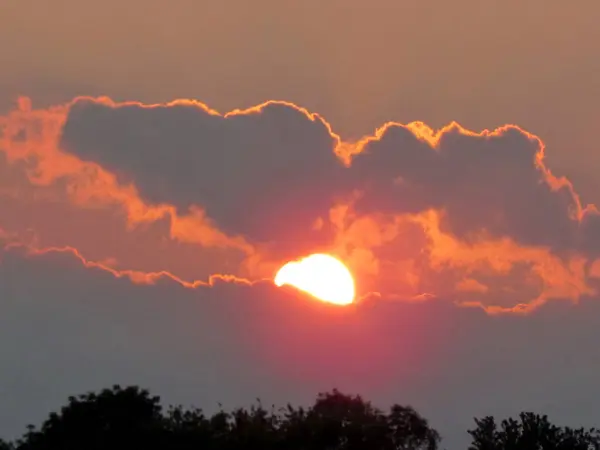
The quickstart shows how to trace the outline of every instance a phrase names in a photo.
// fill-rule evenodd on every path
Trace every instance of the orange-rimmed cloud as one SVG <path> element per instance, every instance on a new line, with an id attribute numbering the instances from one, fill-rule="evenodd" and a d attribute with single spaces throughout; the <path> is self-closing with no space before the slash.
<path id="1" fill-rule="evenodd" d="M 48 247 L 41 249 L 24 245 L 18 242 L 14 242 L 5 245 L 4 250 L 11 250 L 16 251 L 20 250 L 23 255 L 35 256 L 53 254 L 69 254 L 77 260 L 85 267 L 98 269 L 107 272 L 117 278 L 124 278 L 129 279 L 132 283 L 137 284 L 153 285 L 162 280 L 168 280 L 187 288 L 194 289 L 200 287 L 209 287 L 218 282 L 238 284 L 248 286 L 261 282 L 271 281 L 267 279 L 253 281 L 233 275 L 225 274 L 211 274 L 206 281 L 202 280 L 186 280 L 170 272 L 165 270 L 154 272 L 147 272 L 139 270 L 127 269 L 116 269 L 111 266 L 111 261 L 91 261 L 86 259 L 76 248 L 70 247 Z"/>
<path id="2" fill-rule="evenodd" d="M 322 117 L 288 102 L 267 102 L 252 108 L 221 114 L 196 101 L 180 100 L 162 106 L 85 97 L 47 110 L 34 110 L 26 99 L 2 120 L 0 183 L 0 225 L 31 248 L 65 248 L 87 261 L 139 281 L 170 273 L 176 280 L 208 280 L 217 272 L 249 280 L 269 278 L 284 260 L 319 251 L 331 251 L 344 258 L 356 275 L 360 296 L 375 292 L 384 297 L 413 299 L 434 295 L 464 306 L 478 306 L 490 312 L 529 312 L 550 299 L 577 300 L 597 293 L 585 270 L 600 254 L 600 229 L 595 206 L 583 206 L 570 181 L 554 175 L 544 164 L 544 143 L 537 137 L 513 125 L 475 133 L 455 123 L 436 131 L 419 122 L 406 125 L 389 123 L 357 142 L 344 142 Z"/>

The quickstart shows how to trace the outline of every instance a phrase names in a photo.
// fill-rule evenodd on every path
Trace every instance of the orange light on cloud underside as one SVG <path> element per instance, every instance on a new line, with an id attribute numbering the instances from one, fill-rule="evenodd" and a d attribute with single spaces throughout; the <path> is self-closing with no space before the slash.
<path id="1" fill-rule="evenodd" d="M 274 281 L 277 286 L 290 285 L 320 300 L 337 305 L 347 305 L 353 303 L 355 296 L 355 284 L 352 275 L 348 269 L 341 261 L 327 254 L 314 254 L 299 260 L 286 263 L 276 274 Z"/>

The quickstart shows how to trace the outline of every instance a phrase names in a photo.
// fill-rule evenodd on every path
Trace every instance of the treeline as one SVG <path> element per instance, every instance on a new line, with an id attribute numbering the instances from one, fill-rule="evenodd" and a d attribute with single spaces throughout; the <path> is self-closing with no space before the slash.
<path id="1" fill-rule="evenodd" d="M 140 388 L 115 386 L 110 389 L 69 398 L 67 404 L 57 412 L 51 414 L 39 427 L 29 426 L 25 434 L 15 442 L 0 441 L 0 450 L 111 450 L 116 449 L 221 450 L 435 450 L 442 447 L 440 436 L 419 413 L 409 406 L 394 405 L 384 412 L 359 396 L 348 396 L 335 390 L 318 395 L 313 405 L 307 408 L 288 406 L 278 409 L 274 407 L 266 408 L 259 403 L 249 408 L 243 408 L 206 415 L 199 409 L 188 409 L 173 407 L 163 410 L 159 398 Z M 576 429 L 554 425 L 546 417 L 531 413 L 523 413 L 516 419 L 508 419 L 498 423 L 491 417 L 475 419 L 474 428 L 468 431 L 472 441 L 468 450 L 581 450 L 600 449 L 600 434 L 594 429 Z"/>

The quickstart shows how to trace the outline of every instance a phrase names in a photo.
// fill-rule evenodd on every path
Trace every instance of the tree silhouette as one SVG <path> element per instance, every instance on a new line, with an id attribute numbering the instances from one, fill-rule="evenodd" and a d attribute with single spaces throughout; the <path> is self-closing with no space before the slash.
<path id="1" fill-rule="evenodd" d="M 264 408 L 260 401 L 248 408 L 238 408 L 228 412 L 221 410 L 209 416 L 200 409 L 174 406 L 162 411 L 159 397 L 151 396 L 148 391 L 132 386 L 124 388 L 115 385 L 110 389 L 69 398 L 67 405 L 49 416 L 39 428 L 30 425 L 22 438 L 13 443 L 0 440 L 0 450 L 111 450 L 115 449 L 172 450 L 437 450 L 440 440 L 439 434 L 412 407 L 395 404 L 385 413 L 359 396 L 348 396 L 336 390 L 319 394 L 311 407 Z M 551 423 L 547 417 L 528 412 L 519 414 L 518 419 L 508 418 L 499 424 L 490 416 L 475 420 L 476 427 L 468 432 L 473 440 L 468 450 L 600 450 L 600 432 L 593 429 L 561 427 Z"/>
<path id="2" fill-rule="evenodd" d="M 332 392 L 319 394 L 314 405 L 309 410 L 296 409 L 288 405 L 284 423 L 284 434 L 289 443 L 286 448 L 303 448 L 349 450 L 393 449 L 436 450 L 440 437 L 414 409 L 397 405 L 392 406 L 389 414 L 385 414 L 358 396 L 347 396 L 334 389 Z"/>
<path id="3" fill-rule="evenodd" d="M 184 450 L 207 448 L 214 443 L 215 439 L 221 435 L 226 435 L 228 431 L 227 418 L 225 413 L 218 414 L 209 419 L 203 413 L 201 409 L 196 409 L 184 410 L 181 406 L 169 408 L 163 423 L 165 441 L 169 442 L 170 448 Z"/>
<path id="4" fill-rule="evenodd" d="M 0 450 L 14 450 L 14 446 L 13 444 L 2 439 L 0 439 Z"/>
<path id="5" fill-rule="evenodd" d="M 57 413 L 51 413 L 39 430 L 31 426 L 23 438 L 17 444 L 18 450 L 36 450 L 81 449 L 96 450 L 114 448 L 156 448 L 162 435 L 162 416 L 158 397 L 151 397 L 147 391 L 132 386 L 122 389 L 119 385 L 112 388 L 103 390 L 99 394 L 91 393 L 68 398 L 68 404 Z"/>
<path id="6" fill-rule="evenodd" d="M 467 432 L 473 437 L 469 450 L 595 450 L 600 449 L 600 433 L 595 429 L 562 427 L 551 424 L 546 415 L 541 416 L 530 412 L 524 412 L 519 415 L 519 421 L 511 418 L 502 421 L 499 428 L 493 417 L 489 416 L 479 419 L 475 418 L 476 428 Z"/>
<path id="7" fill-rule="evenodd" d="M 308 408 L 288 406 L 279 410 L 264 408 L 260 402 L 249 408 L 238 408 L 230 412 L 220 411 L 208 417 L 199 409 L 185 409 L 180 406 L 171 407 L 163 413 L 158 399 L 138 387 L 114 388 L 69 398 L 68 404 L 57 413 L 52 413 L 39 429 L 30 426 L 27 432 L 15 445 L 15 450 L 97 450 L 127 448 L 182 450 L 377 450 L 436 450 L 440 437 L 415 410 L 409 407 L 394 405 L 386 415 L 359 396 L 349 396 L 337 391 L 319 394 L 314 404 Z M 0 450 L 14 450 L 7 442 Z"/>

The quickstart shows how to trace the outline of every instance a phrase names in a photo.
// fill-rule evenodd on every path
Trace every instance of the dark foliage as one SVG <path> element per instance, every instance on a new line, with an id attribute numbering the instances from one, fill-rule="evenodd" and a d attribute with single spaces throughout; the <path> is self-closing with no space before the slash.
<path id="1" fill-rule="evenodd" d="M 76 397 L 70 397 L 67 404 L 57 413 L 51 413 L 39 430 L 31 425 L 26 433 L 16 446 L 17 450 L 33 450 L 84 449 L 89 450 L 117 448 L 150 448 L 156 443 L 155 439 L 159 436 L 163 421 L 158 397 L 151 397 L 147 391 L 134 387 L 121 388 L 115 385 L 112 389 L 106 389 L 98 393 L 90 393 Z"/>
<path id="2" fill-rule="evenodd" d="M 13 444 L 0 439 L 0 450 L 14 450 L 14 448 Z"/>
<path id="3" fill-rule="evenodd" d="M 67 404 L 58 412 L 50 414 L 40 427 L 29 426 L 23 437 L 13 444 L 0 440 L 0 450 L 106 450 L 110 449 L 229 450 L 437 450 L 440 440 L 438 433 L 412 407 L 394 405 L 386 412 L 379 410 L 359 396 L 349 396 L 336 391 L 319 394 L 314 404 L 307 408 L 288 406 L 282 409 L 264 408 L 260 402 L 249 408 L 206 415 L 201 409 L 187 409 L 177 406 L 163 411 L 160 399 L 137 387 L 114 388 L 69 398 Z M 551 424 L 546 416 L 524 413 L 517 419 L 504 420 L 498 427 L 493 417 L 475 419 L 476 428 L 468 431 L 472 438 L 471 450 L 579 450 L 600 449 L 600 436 L 595 430 L 565 428 Z"/>
<path id="4" fill-rule="evenodd" d="M 511 419 L 503 420 L 498 428 L 493 417 L 489 416 L 482 419 L 475 419 L 477 427 L 468 431 L 472 438 L 472 443 L 468 450 L 593 450 L 600 449 L 600 433 L 595 429 L 560 427 L 550 423 L 547 416 L 542 416 L 529 412 L 519 414 L 519 420 Z"/>

